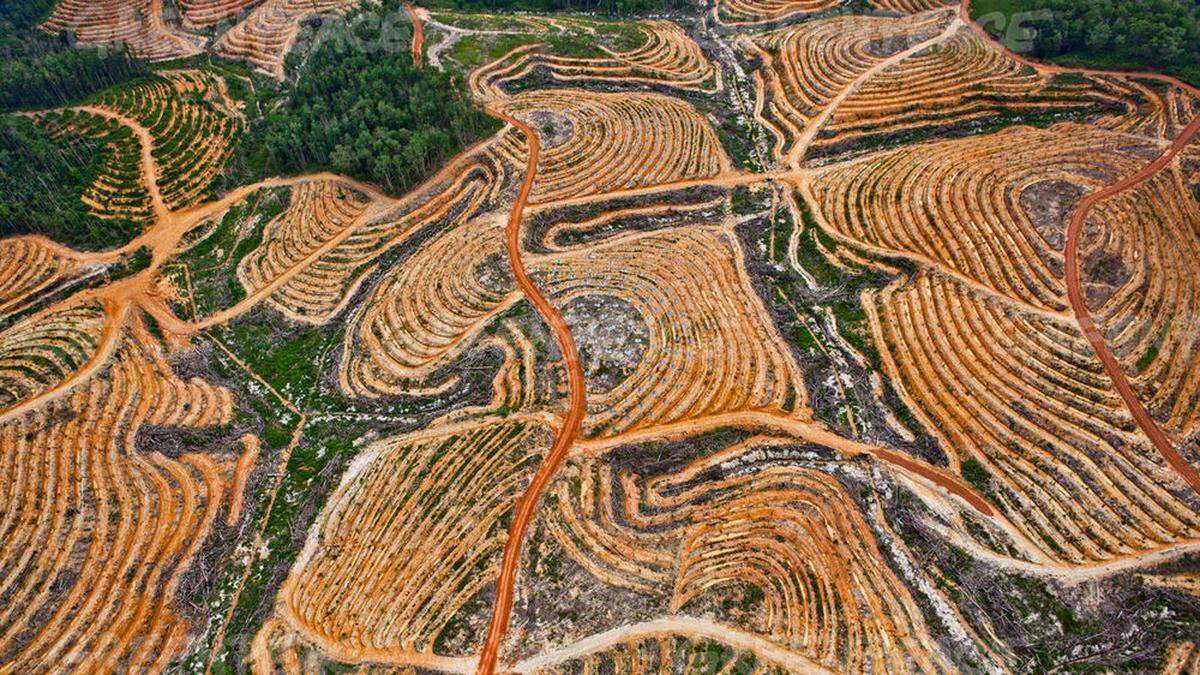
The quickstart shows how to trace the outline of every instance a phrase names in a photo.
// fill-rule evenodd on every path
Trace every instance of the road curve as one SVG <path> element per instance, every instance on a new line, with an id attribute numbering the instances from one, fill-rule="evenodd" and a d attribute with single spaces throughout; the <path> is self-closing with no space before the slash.
<path id="1" fill-rule="evenodd" d="M 1200 132 L 1200 115 L 1193 120 L 1159 156 L 1139 171 L 1107 187 L 1088 195 L 1078 204 L 1069 221 L 1065 249 L 1065 281 L 1070 305 L 1083 335 L 1092 347 L 1116 390 L 1139 427 L 1176 473 L 1200 494 L 1200 473 L 1184 459 L 1138 399 L 1119 362 L 1108 349 L 1102 334 L 1092 319 L 1083 294 L 1078 249 L 1087 217 L 1097 204 L 1149 179 L 1169 164 Z M 1106 71 L 1090 69 L 1074 69 L 1033 61 L 1013 52 L 972 21 L 970 15 L 970 0 L 964 0 L 960 6 L 960 17 L 988 42 L 1015 60 L 1043 72 L 1070 72 L 1093 75 L 1148 78 L 1168 83 L 1200 98 L 1200 89 L 1169 76 L 1149 71 Z"/>
<path id="2" fill-rule="evenodd" d="M 786 414 L 761 411 L 736 411 L 704 416 L 625 432 L 621 434 L 578 440 L 572 453 L 578 456 L 597 457 L 615 447 L 664 440 L 681 440 L 693 437 L 724 427 L 733 427 L 785 435 L 796 440 L 829 448 L 848 458 L 863 454 L 873 457 L 881 462 L 932 484 L 964 502 L 984 517 L 993 518 L 1000 517 L 988 501 L 956 475 L 899 452 L 842 437 L 819 424 L 799 419 Z"/>
<path id="3" fill-rule="evenodd" d="M 516 512 L 508 532 L 491 620 L 481 654 L 477 672 L 483 675 L 493 675 L 500 647 L 509 623 L 515 584 L 524 538 L 543 491 L 567 456 L 580 431 L 586 408 L 584 376 L 575 343 L 563 316 L 546 298 L 529 277 L 521 258 L 520 234 L 522 217 L 536 174 L 540 153 L 540 143 L 536 132 L 527 124 L 505 113 L 488 107 L 487 113 L 517 128 L 527 139 L 529 151 L 525 177 L 510 214 L 506 229 L 508 257 L 518 286 L 551 329 L 563 356 L 568 375 L 569 410 L 553 444 L 517 505 Z"/>
<path id="4" fill-rule="evenodd" d="M 1200 116 L 1197 116 L 1157 158 L 1139 171 L 1107 187 L 1086 196 L 1075 209 L 1069 221 L 1065 251 L 1065 277 L 1070 304 L 1084 336 L 1093 348 L 1115 388 L 1138 425 L 1167 462 L 1196 492 L 1200 494 L 1200 473 L 1178 453 L 1174 445 L 1140 402 L 1121 365 L 1107 347 L 1103 335 L 1093 321 L 1085 301 L 1080 274 L 1079 246 L 1087 217 L 1096 205 L 1152 177 L 1169 164 L 1200 132 Z"/>

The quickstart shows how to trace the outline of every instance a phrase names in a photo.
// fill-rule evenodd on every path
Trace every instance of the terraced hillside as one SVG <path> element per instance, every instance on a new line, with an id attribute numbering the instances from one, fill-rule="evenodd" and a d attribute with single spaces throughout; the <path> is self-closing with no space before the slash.
<path id="1" fill-rule="evenodd" d="M 132 225 L 131 241 L 88 252 L 31 233 L 0 239 L 0 600 L 0 672 L 400 673 L 1195 672 L 1200 654 L 1200 91 L 1160 74 L 1077 71 L 1037 63 L 996 43 L 952 0 L 704 0 L 635 16 L 474 12 L 396 2 L 183 0 L 177 3 L 59 0 L 40 26 L 94 44 L 125 43 L 153 72 L 58 109 L 20 112 L 54 143 L 95 149 L 80 200 L 89 217 Z M 335 102 L 296 100 L 310 91 L 336 91 Z"/>

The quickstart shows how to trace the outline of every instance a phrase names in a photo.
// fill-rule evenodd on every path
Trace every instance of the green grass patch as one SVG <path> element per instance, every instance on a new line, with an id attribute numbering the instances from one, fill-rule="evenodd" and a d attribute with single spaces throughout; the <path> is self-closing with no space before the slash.
<path id="1" fill-rule="evenodd" d="M 1155 338 L 1139 358 L 1136 363 L 1136 367 L 1139 373 L 1144 372 L 1151 366 L 1157 357 L 1166 338 L 1170 327 L 1170 319 L 1159 332 Z"/>
<path id="2" fill-rule="evenodd" d="M 245 291 L 237 276 L 237 267 L 241 260 L 261 244 L 264 227 L 287 208 L 289 190 L 284 187 L 256 192 L 232 207 L 209 229 L 194 231 L 199 239 L 191 242 L 192 246 L 172 260 L 188 267 L 191 280 L 192 301 L 195 305 L 197 318 L 202 319 L 231 306 L 245 297 Z"/>

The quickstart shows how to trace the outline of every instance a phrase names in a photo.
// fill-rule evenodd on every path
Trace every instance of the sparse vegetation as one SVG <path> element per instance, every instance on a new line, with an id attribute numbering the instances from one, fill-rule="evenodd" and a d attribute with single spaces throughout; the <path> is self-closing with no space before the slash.
<path id="1" fill-rule="evenodd" d="M 0 598 L 0 672 L 58 669 L 204 673 L 389 670 L 706 673 L 1183 670 L 1200 662 L 1200 573 L 1190 548 L 1200 535 L 1190 440 L 1200 418 L 1200 288 L 1194 94 L 1166 78 L 1073 72 L 1026 64 L 956 21 L 954 0 L 722 0 L 700 9 L 663 0 L 439 0 L 434 9 L 354 0 L 40 0 L 0 10 L 0 48 L 18 56 L 11 105 L 72 101 L 69 107 L 0 118 L 0 229 L 0 283 Z M 1173 13 L 1157 45 L 1117 50 L 1118 33 L 1144 36 L 1148 26 L 1109 22 L 1111 58 L 1171 51 Z M 1104 1 L 1085 16 L 1175 12 L 1179 0 Z M 60 29 L 91 45 L 117 41 L 144 62 L 65 47 Z"/>

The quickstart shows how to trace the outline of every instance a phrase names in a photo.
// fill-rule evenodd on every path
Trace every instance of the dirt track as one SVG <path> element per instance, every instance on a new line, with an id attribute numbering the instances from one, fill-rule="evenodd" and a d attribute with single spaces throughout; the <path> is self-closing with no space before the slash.
<path id="1" fill-rule="evenodd" d="M 413 64 L 418 70 L 423 69 L 423 49 L 424 27 L 423 22 L 417 12 L 416 8 L 410 3 L 404 3 L 404 7 L 412 22 L 413 26 L 413 33 L 411 46 L 412 52 Z"/>
<path id="2" fill-rule="evenodd" d="M 558 666 L 573 659 L 582 657 L 628 641 L 647 638 L 665 638 L 678 635 L 708 638 L 736 648 L 751 651 L 795 673 L 831 673 L 826 667 L 791 650 L 780 647 L 775 643 L 748 632 L 705 619 L 682 616 L 664 616 L 652 620 L 626 625 L 587 637 L 559 648 L 543 652 L 514 666 L 514 673 L 529 673 Z"/>
<path id="3" fill-rule="evenodd" d="M 562 353 L 568 376 L 569 410 L 553 444 L 517 505 L 505 547 L 492 617 L 479 661 L 478 672 L 487 675 L 494 673 L 500 647 L 509 623 L 515 584 L 524 537 L 543 491 L 568 454 L 579 434 L 586 411 L 584 375 L 575 343 L 563 316 L 545 297 L 530 278 L 521 259 L 520 240 L 522 216 L 535 179 L 540 153 L 540 141 L 534 129 L 527 124 L 505 113 L 488 108 L 487 112 L 520 130 L 530 144 L 526 172 L 519 194 L 511 210 L 506 230 L 508 256 L 518 286 L 551 329 Z"/>
<path id="4" fill-rule="evenodd" d="M 1092 347 L 1122 400 L 1139 427 L 1168 463 L 1196 492 L 1200 494 L 1200 473 L 1182 457 L 1139 400 L 1120 363 L 1107 347 L 1103 335 L 1093 322 L 1083 294 L 1078 249 L 1088 214 L 1100 203 L 1151 178 L 1168 165 L 1200 132 L 1200 117 L 1196 117 L 1157 158 L 1138 172 L 1087 196 L 1078 204 L 1069 221 L 1065 251 L 1065 280 L 1070 304 L 1082 333 Z M 960 18 L 991 44 L 1002 50 L 1012 58 L 1045 73 L 1069 72 L 1096 75 L 1146 78 L 1164 82 L 1183 89 L 1200 99 L 1200 89 L 1168 76 L 1148 71 L 1109 71 L 1069 68 L 1032 61 L 1012 52 L 970 19 L 970 0 L 964 0 L 959 8 Z"/>
<path id="5" fill-rule="evenodd" d="M 869 455 L 914 477 L 928 482 L 964 502 L 983 516 L 995 519 L 999 518 L 991 504 L 958 477 L 942 469 L 894 451 L 842 437 L 818 424 L 783 415 L 764 412 L 747 411 L 728 413 L 667 424 L 618 435 L 595 439 L 581 439 L 576 445 L 576 455 L 595 456 L 619 446 L 665 440 L 680 440 L 692 437 L 723 427 L 731 427 L 773 431 L 794 439 L 827 447 L 847 457 L 863 454 Z"/>
<path id="6" fill-rule="evenodd" d="M 961 26 L 961 20 L 957 17 L 940 34 L 911 46 L 881 61 L 865 71 L 829 101 L 809 123 L 788 156 L 788 165 L 794 169 L 799 168 L 802 159 L 820 130 L 844 102 L 872 78 L 916 54 L 948 40 Z"/>
<path id="7" fill-rule="evenodd" d="M 143 180 L 147 189 L 156 218 L 160 220 L 166 218 L 169 214 L 164 202 L 159 185 L 159 174 L 156 161 L 153 155 L 154 142 L 149 130 L 133 119 L 99 106 L 81 106 L 74 109 L 116 121 L 128 128 L 138 137 L 140 145 L 140 156 Z"/>
<path id="8" fill-rule="evenodd" d="M 1200 494 L 1200 477 L 1195 468 L 1182 457 L 1139 400 L 1117 359 L 1108 349 L 1103 336 L 1091 318 L 1084 295 L 1080 275 L 1079 246 L 1086 220 L 1093 208 L 1103 201 L 1139 184 L 1152 177 L 1169 164 L 1200 132 L 1200 116 L 1184 129 L 1173 143 L 1151 163 L 1135 174 L 1085 197 L 1071 216 L 1067 232 L 1065 274 L 1069 300 L 1082 332 L 1096 353 L 1115 388 L 1138 425 L 1168 463 L 1196 492 Z"/>

